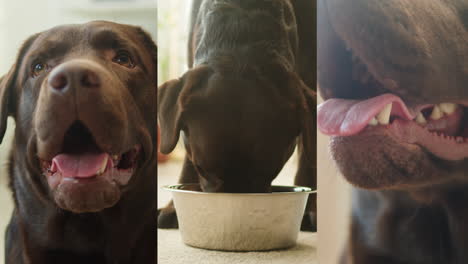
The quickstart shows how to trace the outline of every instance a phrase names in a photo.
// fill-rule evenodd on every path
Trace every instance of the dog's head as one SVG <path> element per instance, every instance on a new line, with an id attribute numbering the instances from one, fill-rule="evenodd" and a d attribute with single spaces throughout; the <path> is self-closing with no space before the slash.
<path id="1" fill-rule="evenodd" d="M 12 115 L 16 121 L 14 152 L 14 161 L 26 167 L 34 177 L 29 180 L 50 197 L 63 209 L 75 212 L 95 212 L 112 206 L 118 202 L 122 193 L 134 185 L 146 181 L 144 177 L 154 177 L 154 175 L 139 175 L 143 168 L 155 167 L 156 154 L 156 46 L 145 32 L 136 27 L 101 21 L 96 21 L 85 24 L 59 26 L 32 36 L 24 44 L 13 67 L 1 80 L 0 130 L 2 138 L 6 128 L 7 116 Z"/>
<path id="2" fill-rule="evenodd" d="M 168 153 L 174 148 L 182 130 L 188 159 L 192 162 L 197 173 L 203 190 L 213 192 L 264 192 L 269 190 L 272 179 L 277 175 L 293 151 L 296 141 L 302 130 L 307 109 L 306 94 L 309 90 L 296 75 L 279 62 L 270 64 L 252 65 L 239 63 L 234 58 L 224 57 L 218 60 L 214 59 L 208 63 L 199 65 L 185 73 L 180 79 L 168 81 L 161 86 L 158 93 L 158 114 L 161 127 L 161 152 Z"/>
<path id="3" fill-rule="evenodd" d="M 318 108 L 318 127 L 326 134 L 333 136 L 331 146 L 332 153 L 341 171 L 350 182 L 365 188 L 408 188 L 425 186 L 461 178 L 468 165 L 465 159 L 468 155 L 467 103 L 468 91 L 465 86 L 468 82 L 468 30 L 468 3 L 461 1 L 404 1 L 400 0 L 378 1 L 358 0 L 354 1 L 338 0 L 318 1 L 318 79 L 320 91 L 326 102 Z"/>

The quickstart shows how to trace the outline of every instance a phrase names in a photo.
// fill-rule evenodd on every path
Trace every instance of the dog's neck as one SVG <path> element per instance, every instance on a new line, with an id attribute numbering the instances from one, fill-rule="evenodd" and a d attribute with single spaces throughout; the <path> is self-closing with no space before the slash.
<path id="1" fill-rule="evenodd" d="M 267 10 L 261 11 L 257 9 L 249 9 L 249 6 L 243 6 L 244 4 L 233 1 L 224 1 L 224 3 L 214 3 L 214 1 L 205 1 L 200 9 L 199 18 L 204 17 L 197 22 L 197 31 L 195 35 L 195 65 L 208 61 L 214 57 L 218 57 L 222 54 L 230 55 L 235 54 L 237 59 L 241 60 L 243 58 L 248 61 L 255 57 L 257 62 L 260 55 L 265 54 L 265 51 L 274 52 L 290 61 L 294 66 L 298 43 L 296 23 L 294 13 L 292 7 L 285 2 L 280 9 L 272 3 L 264 3 L 267 7 L 271 5 L 272 10 Z M 288 16 L 276 17 L 271 11 L 273 10 L 278 11 L 283 11 Z"/>
<path id="2" fill-rule="evenodd" d="M 464 263 L 468 258 L 468 215 L 466 204 L 468 200 L 468 184 L 459 186 L 431 192 L 432 194 L 422 190 L 414 191 L 398 191 L 394 190 L 380 191 L 368 191 L 360 189 L 353 189 L 352 216 L 352 228 L 351 235 L 355 244 L 353 248 L 368 248 L 365 250 L 355 250 L 356 259 L 364 258 L 361 254 L 366 255 L 373 251 L 380 255 L 397 256 L 405 256 L 405 263 Z"/>

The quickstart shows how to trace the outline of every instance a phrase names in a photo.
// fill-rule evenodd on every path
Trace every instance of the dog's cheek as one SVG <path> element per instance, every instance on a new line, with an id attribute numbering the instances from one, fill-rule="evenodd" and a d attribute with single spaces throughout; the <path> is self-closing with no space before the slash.
<path id="1" fill-rule="evenodd" d="M 368 189 L 411 188 L 422 186 L 431 183 L 443 182 L 445 174 L 436 164 L 430 156 L 419 147 L 415 145 L 405 144 L 401 144 L 388 137 L 377 135 L 359 135 L 348 137 L 334 137 L 331 142 L 330 149 L 333 157 L 340 171 L 347 180 L 352 184 L 358 187 Z"/>
<path id="2" fill-rule="evenodd" d="M 27 82 L 21 91 L 17 91 L 17 95 L 19 99 L 19 103 L 18 104 L 16 120 L 17 126 L 21 126 L 21 131 L 30 131 L 32 128 L 32 121 L 37 104 L 37 102 L 39 95 L 40 87 L 33 87 L 34 83 Z"/>

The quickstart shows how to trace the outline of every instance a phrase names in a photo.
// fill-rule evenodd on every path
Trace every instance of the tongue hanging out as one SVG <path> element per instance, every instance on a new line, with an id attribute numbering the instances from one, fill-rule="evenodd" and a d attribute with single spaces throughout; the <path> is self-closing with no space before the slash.
<path id="1" fill-rule="evenodd" d="M 374 117 L 378 118 L 382 124 L 388 124 L 390 115 L 394 116 L 398 116 L 404 119 L 411 120 L 416 117 L 414 111 L 408 109 L 402 100 L 397 96 L 390 94 L 385 94 L 366 100 L 330 99 L 318 106 L 317 120 L 318 126 L 321 132 L 327 135 L 342 136 L 347 136 L 356 134 L 362 130 L 372 121 Z M 391 110 L 386 113 L 380 114 L 380 113 L 388 104 L 392 104 Z"/>
<path id="2" fill-rule="evenodd" d="M 53 158 L 52 162 L 51 171 L 54 172 L 59 172 L 63 177 L 70 178 L 87 178 L 102 174 L 108 167 L 113 168 L 112 160 L 107 153 L 86 153 L 84 154 L 60 154 Z"/>
<path id="3" fill-rule="evenodd" d="M 464 125 L 466 117 L 464 108 L 454 103 L 444 103 L 433 105 L 426 104 L 409 107 L 397 96 L 390 94 L 384 94 L 376 97 L 364 100 L 330 99 L 318 106 L 317 124 L 320 131 L 326 135 L 335 136 L 351 136 L 359 134 L 367 128 L 375 135 L 387 136 L 391 135 L 400 142 L 419 145 L 440 158 L 447 160 L 460 160 L 468 157 L 468 128 Z"/>

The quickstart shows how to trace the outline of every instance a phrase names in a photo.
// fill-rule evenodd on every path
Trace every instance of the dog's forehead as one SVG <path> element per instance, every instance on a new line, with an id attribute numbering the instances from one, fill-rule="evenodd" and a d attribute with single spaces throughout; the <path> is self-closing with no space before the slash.
<path id="1" fill-rule="evenodd" d="M 47 48 L 43 43 L 60 43 L 63 45 L 75 46 L 87 44 L 90 40 L 97 39 L 112 38 L 116 39 L 118 38 L 125 39 L 130 42 L 133 41 L 132 35 L 134 28 L 131 26 L 109 22 L 103 21 L 95 21 L 84 24 L 78 24 L 60 25 L 40 33 L 29 49 Z"/>
<path id="2" fill-rule="evenodd" d="M 294 127 L 298 123 L 297 114 L 290 112 L 276 102 L 267 91 L 272 91 L 272 87 L 259 87 L 266 85 L 250 79 L 232 78 L 215 74 L 207 82 L 203 87 L 194 92 L 191 102 L 185 112 L 187 113 L 185 119 L 188 123 L 199 127 L 201 134 L 208 135 L 207 137 L 213 139 L 218 135 L 225 138 L 228 133 L 230 138 L 236 138 L 240 135 L 247 135 L 253 140 L 265 133 L 275 129 L 283 129 L 286 127 Z M 243 129 L 245 132 L 239 134 Z"/>
<path id="3" fill-rule="evenodd" d="M 60 25 L 39 33 L 31 37 L 24 45 L 25 51 L 21 60 L 23 67 L 22 69 L 34 60 L 40 59 L 59 58 L 65 54 L 69 55 L 76 52 L 81 56 L 86 53 L 93 53 L 102 50 L 107 50 L 128 49 L 135 56 L 139 57 L 146 70 L 149 74 L 155 73 L 156 65 L 156 46 L 151 39 L 143 30 L 136 26 L 121 24 L 105 21 L 92 21 L 84 24 L 76 24 Z M 29 41 L 31 43 L 26 46 Z"/>

